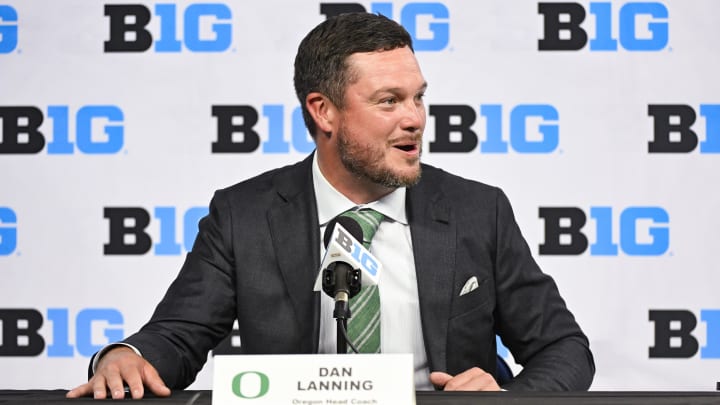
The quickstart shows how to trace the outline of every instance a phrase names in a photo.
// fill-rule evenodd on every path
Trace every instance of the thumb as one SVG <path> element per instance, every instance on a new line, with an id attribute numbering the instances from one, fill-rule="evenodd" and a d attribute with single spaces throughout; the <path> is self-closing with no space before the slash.
<path id="1" fill-rule="evenodd" d="M 453 376 L 444 372 L 441 372 L 438 371 L 430 373 L 430 380 L 432 384 L 438 387 L 444 387 L 447 382 L 451 379 L 453 378 Z"/>

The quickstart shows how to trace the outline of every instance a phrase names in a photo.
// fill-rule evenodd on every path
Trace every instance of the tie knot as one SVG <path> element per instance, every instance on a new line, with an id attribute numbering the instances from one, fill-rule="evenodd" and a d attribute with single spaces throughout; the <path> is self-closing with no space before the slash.
<path id="1" fill-rule="evenodd" d="M 356 220 L 361 227 L 363 232 L 363 245 L 368 248 L 374 235 L 384 218 L 384 214 L 369 208 L 364 208 L 353 211 L 347 211 L 340 215 Z"/>

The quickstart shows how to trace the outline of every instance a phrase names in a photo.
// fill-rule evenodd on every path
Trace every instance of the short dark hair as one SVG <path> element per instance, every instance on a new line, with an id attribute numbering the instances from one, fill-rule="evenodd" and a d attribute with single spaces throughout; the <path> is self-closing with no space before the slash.
<path id="1" fill-rule="evenodd" d="M 413 51 L 411 36 L 401 25 L 382 15 L 367 13 L 347 13 L 329 18 L 310 31 L 299 45 L 294 65 L 294 84 L 296 93 L 301 105 L 304 121 L 312 137 L 315 137 L 316 125 L 305 104 L 306 96 L 312 92 L 319 92 L 325 95 L 339 108 L 344 108 L 344 95 L 346 86 L 354 80 L 346 62 L 348 57 L 355 53 L 391 50 L 408 46 Z"/>

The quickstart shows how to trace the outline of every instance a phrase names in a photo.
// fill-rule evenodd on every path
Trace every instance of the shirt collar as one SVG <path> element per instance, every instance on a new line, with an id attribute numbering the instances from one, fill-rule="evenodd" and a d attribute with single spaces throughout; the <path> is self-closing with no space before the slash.
<path id="1" fill-rule="evenodd" d="M 378 200 L 367 204 L 358 205 L 354 203 L 337 190 L 331 185 L 320 171 L 316 154 L 313 157 L 313 185 L 317 201 L 318 217 L 321 226 L 325 225 L 332 219 L 344 212 L 356 208 L 371 208 L 379 212 L 397 222 L 407 225 L 407 219 L 405 209 L 405 205 L 406 187 L 398 188 L 392 192 Z"/>

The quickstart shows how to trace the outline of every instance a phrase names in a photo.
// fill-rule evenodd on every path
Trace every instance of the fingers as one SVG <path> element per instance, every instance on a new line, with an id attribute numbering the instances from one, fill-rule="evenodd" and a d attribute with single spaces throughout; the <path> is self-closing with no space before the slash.
<path id="1" fill-rule="evenodd" d="M 92 396 L 96 399 L 105 399 L 107 395 L 106 389 L 105 378 L 101 376 L 96 375 L 86 383 L 74 388 L 67 393 L 65 398 L 78 398 L 88 396 Z"/>
<path id="2" fill-rule="evenodd" d="M 432 383 L 442 387 L 446 391 L 498 391 L 501 389 L 492 375 L 479 368 L 475 367 L 453 376 L 440 372 L 435 372 L 431 373 L 430 378 Z"/>
<path id="3" fill-rule="evenodd" d="M 122 375 L 124 376 L 124 380 L 128 387 L 130 393 L 133 399 L 139 399 L 143 398 L 144 394 L 144 390 L 143 381 L 141 374 L 137 372 L 129 371 L 125 371 Z"/>
<path id="4" fill-rule="evenodd" d="M 88 382 L 72 389 L 66 394 L 66 398 L 78 398 L 86 396 L 90 396 L 93 392 L 93 386 L 91 382 Z"/>
<path id="5" fill-rule="evenodd" d="M 143 379 L 144 383 L 150 390 L 154 395 L 161 397 L 166 397 L 171 394 L 171 390 L 166 386 L 156 370 L 153 366 L 148 363 L 143 367 Z M 133 392 L 133 398 L 135 398 L 134 391 Z"/>
<path id="6" fill-rule="evenodd" d="M 145 386 L 156 396 L 166 397 L 171 394 L 170 389 L 166 386 L 155 368 L 147 361 L 130 350 L 119 349 L 109 351 L 100 361 L 95 374 L 88 382 L 73 389 L 66 394 L 66 398 L 75 398 L 92 395 L 96 399 L 105 399 L 109 396 L 113 399 L 123 399 L 126 395 L 125 385 L 133 399 L 141 399 L 144 395 Z"/>
<path id="7" fill-rule="evenodd" d="M 124 384 L 124 379 L 140 379 L 137 371 L 130 369 L 125 369 L 124 374 L 119 371 L 116 366 L 112 365 L 106 367 L 102 375 L 97 377 L 104 377 L 104 384 L 97 383 L 95 384 L 94 395 L 95 399 L 102 399 L 106 397 L 102 391 L 106 385 L 113 400 L 114 399 L 122 399 L 125 397 Z"/>
<path id="8" fill-rule="evenodd" d="M 442 372 L 433 372 L 431 373 L 430 374 L 430 380 L 433 385 L 440 388 L 444 387 L 449 380 L 453 378 L 453 376 L 449 374 Z"/>

